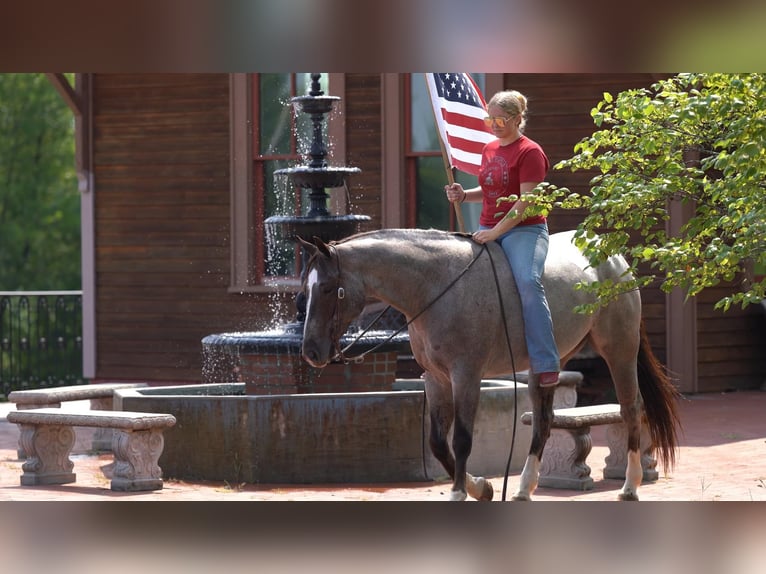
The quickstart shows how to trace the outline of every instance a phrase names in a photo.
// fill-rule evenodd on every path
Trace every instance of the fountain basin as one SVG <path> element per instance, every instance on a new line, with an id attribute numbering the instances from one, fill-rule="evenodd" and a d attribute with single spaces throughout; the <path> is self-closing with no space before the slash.
<path id="1" fill-rule="evenodd" d="M 117 390 L 114 409 L 174 414 L 177 424 L 164 432 L 165 444 L 159 464 L 166 479 L 226 481 L 232 483 L 296 484 L 319 483 L 380 483 L 426 481 L 445 478 L 447 474 L 430 453 L 428 442 L 429 425 L 422 380 L 397 380 L 392 391 L 360 393 L 319 393 L 284 395 L 245 395 L 245 383 L 191 385 Z M 505 472 L 513 428 L 514 401 L 518 399 L 515 443 L 510 470 L 517 471 L 522 468 L 531 443 L 531 430 L 518 420 L 530 406 L 526 384 L 497 380 L 485 380 L 482 385 L 474 433 L 473 450 L 468 463 L 469 473 L 497 477 Z"/>
<path id="2" fill-rule="evenodd" d="M 295 97 L 290 100 L 298 112 L 310 114 L 326 114 L 331 112 L 336 102 L 340 101 L 340 97 L 336 96 L 319 95 L 323 93 L 318 90 L 318 83 L 317 89 L 309 95 Z"/>
<path id="3" fill-rule="evenodd" d="M 333 362 L 321 369 L 310 366 L 301 356 L 302 338 L 302 324 L 288 324 L 272 331 L 236 332 L 209 335 L 202 339 L 203 359 L 203 382 L 210 384 L 240 382 L 246 385 L 246 394 L 278 394 L 361 391 L 390 391 L 396 378 L 397 361 L 400 354 L 410 352 L 408 332 L 399 333 L 392 337 L 392 331 L 371 331 L 354 344 L 347 354 L 352 357 L 374 348 L 361 362 Z M 341 339 L 341 344 L 344 348 L 356 338 L 347 332 Z"/>
<path id="4" fill-rule="evenodd" d="M 297 236 L 307 241 L 311 241 L 314 236 L 318 237 L 327 243 L 334 240 L 352 235 L 362 230 L 360 225 L 371 220 L 369 216 L 350 214 L 344 215 L 292 216 L 271 216 L 264 221 L 265 225 L 274 230 L 274 240 L 292 239 Z"/>
<path id="5" fill-rule="evenodd" d="M 275 170 L 274 174 L 288 176 L 291 182 L 296 186 L 300 188 L 336 188 L 343 187 L 347 176 L 352 174 L 361 173 L 361 169 L 353 167 L 340 167 L 330 166 L 314 167 L 306 165 Z"/>

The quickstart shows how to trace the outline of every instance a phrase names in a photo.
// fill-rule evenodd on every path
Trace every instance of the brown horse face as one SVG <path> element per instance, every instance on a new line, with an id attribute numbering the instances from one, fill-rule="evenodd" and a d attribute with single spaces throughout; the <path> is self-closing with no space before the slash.
<path id="1" fill-rule="evenodd" d="M 327 245 L 318 238 L 314 238 L 314 243 L 300 241 L 310 258 L 307 267 L 303 293 L 306 297 L 306 315 L 304 325 L 302 352 L 304 359 L 314 367 L 323 367 L 334 357 L 339 346 L 338 341 L 355 317 L 361 312 L 365 300 L 364 291 L 359 281 L 353 275 L 345 274 L 341 277 L 338 250 Z"/>

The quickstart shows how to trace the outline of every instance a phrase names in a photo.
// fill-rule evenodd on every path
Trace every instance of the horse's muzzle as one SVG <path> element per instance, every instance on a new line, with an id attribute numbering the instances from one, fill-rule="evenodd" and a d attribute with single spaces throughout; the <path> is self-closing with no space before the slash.
<path id="1" fill-rule="evenodd" d="M 302 348 L 302 355 L 305 361 L 309 363 L 313 367 L 318 368 L 322 368 L 329 363 L 329 353 L 325 352 L 325 353 L 320 352 L 316 345 L 305 341 Z"/>

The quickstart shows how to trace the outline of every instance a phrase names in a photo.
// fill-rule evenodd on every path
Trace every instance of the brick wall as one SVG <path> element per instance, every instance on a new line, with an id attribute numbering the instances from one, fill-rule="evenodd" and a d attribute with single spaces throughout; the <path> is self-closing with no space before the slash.
<path id="1" fill-rule="evenodd" d="M 262 395 L 277 394 L 391 391 L 395 379 L 397 364 L 397 352 L 383 352 L 367 355 L 362 363 L 332 363 L 322 369 L 317 369 L 309 365 L 299 356 L 268 354 L 252 354 L 242 353 L 239 358 L 237 380 L 246 383 L 246 393 Z"/>

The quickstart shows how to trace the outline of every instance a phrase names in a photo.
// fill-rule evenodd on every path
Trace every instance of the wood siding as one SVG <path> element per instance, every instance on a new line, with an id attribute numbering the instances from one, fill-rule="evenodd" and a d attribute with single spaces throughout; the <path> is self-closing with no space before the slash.
<path id="1" fill-rule="evenodd" d="M 716 301 L 731 293 L 731 289 L 723 286 L 708 289 L 696 297 L 697 312 L 698 392 L 737 390 L 757 388 L 766 381 L 766 317 L 762 307 L 757 305 L 750 306 L 743 310 L 739 307 L 732 307 L 726 312 L 714 309 Z"/>
<path id="2" fill-rule="evenodd" d="M 97 379 L 197 382 L 201 379 L 201 338 L 210 333 L 251 327 L 270 314 L 257 297 L 228 293 L 230 208 L 229 203 L 229 124 L 228 75 L 141 75 L 97 74 L 94 83 L 94 128 L 96 284 Z"/>
<path id="3" fill-rule="evenodd" d="M 383 202 L 382 197 L 382 151 L 381 74 L 348 74 L 346 78 L 346 92 L 344 98 L 346 117 L 346 133 L 347 165 L 362 169 L 361 173 L 351 177 L 349 183 L 351 198 L 351 212 L 369 216 L 372 220 L 362 228 L 366 230 L 381 228 Z"/>

